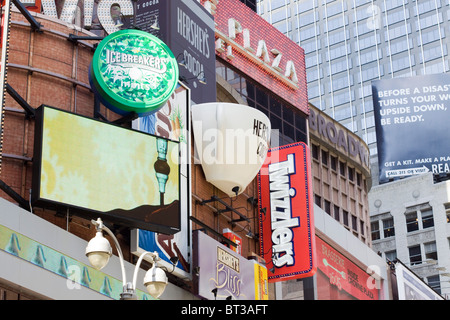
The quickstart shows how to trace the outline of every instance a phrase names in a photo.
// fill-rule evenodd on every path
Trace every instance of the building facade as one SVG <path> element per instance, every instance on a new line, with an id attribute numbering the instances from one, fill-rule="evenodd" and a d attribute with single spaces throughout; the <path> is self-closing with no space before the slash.
<path id="1" fill-rule="evenodd" d="M 369 198 L 371 217 L 371 233 L 373 249 L 389 261 L 400 260 L 427 284 L 437 292 L 448 299 L 450 292 L 449 279 L 450 275 L 449 270 L 450 234 L 449 197 L 450 183 L 446 181 L 435 183 L 432 173 L 408 178 L 372 188 Z"/>
<path id="2" fill-rule="evenodd" d="M 259 186 L 256 178 L 235 196 L 231 197 L 208 180 L 201 162 L 191 139 L 187 138 L 190 158 L 189 172 L 182 171 L 189 179 L 182 187 L 190 192 L 181 213 L 186 224 L 182 237 L 153 234 L 146 237 L 154 240 L 166 258 L 177 258 L 172 262 L 165 261 L 169 283 L 161 299 L 223 299 L 228 298 L 291 299 L 299 285 L 315 289 L 297 292 L 309 299 L 387 299 L 387 279 L 384 260 L 368 248 L 366 195 L 370 185 L 366 160 L 367 146 L 350 132 L 308 105 L 303 50 L 262 20 L 250 19 L 248 8 L 234 0 L 232 8 L 222 2 L 217 8 L 215 37 L 216 73 L 217 102 L 235 103 L 258 110 L 269 119 L 272 126 L 271 147 L 300 142 L 310 146 L 313 163 L 314 188 L 321 201 L 314 205 L 317 239 L 317 276 L 268 284 L 264 275 L 268 268 L 262 263 L 258 230 L 262 212 L 258 206 Z M 93 270 L 85 255 L 86 245 L 96 232 L 90 217 L 82 215 L 71 206 L 43 207 L 34 203 L 30 197 L 34 177 L 35 125 L 34 110 L 44 105 L 126 129 L 136 128 L 130 119 L 122 117 L 97 102 L 91 89 L 88 72 L 97 40 L 83 38 L 98 36 L 71 23 L 40 13 L 31 14 L 40 24 L 41 32 L 34 32 L 32 24 L 14 8 L 11 17 L 11 35 L 9 44 L 8 83 L 17 94 L 5 94 L 1 182 L 0 252 L 2 264 L 0 271 L 1 299 L 119 299 L 123 288 L 118 250 L 114 249 L 110 263 L 102 271 Z M 134 227 L 107 222 L 124 253 L 124 265 L 127 275 L 131 275 L 138 256 L 145 250 L 141 236 Z M 229 282 L 226 287 L 229 293 L 224 293 L 218 277 L 216 290 L 211 290 L 209 278 L 223 274 L 213 268 L 232 261 L 234 267 L 227 271 L 237 280 L 245 271 L 245 286 L 239 289 Z M 189 86 L 199 82 L 182 82 L 172 102 L 182 103 L 190 113 Z M 135 293 L 139 299 L 152 299 L 139 282 Z M 252 43 L 242 51 L 243 37 L 245 28 L 250 32 Z M 238 37 L 233 38 L 228 27 L 230 18 L 234 19 Z M 259 59 L 269 58 L 274 63 L 263 65 L 254 65 L 255 56 Z M 174 124 L 158 113 L 165 128 Z M 351 271 L 337 275 L 332 271 L 341 267 Z M 314 119 L 318 119 L 316 133 L 309 134 L 309 126 L 314 128 Z M 336 145 L 334 133 L 345 138 Z M 143 261 L 142 269 L 150 268 L 151 261 Z M 74 195 L 84 190 L 73 186 Z M 212 261 L 215 265 L 208 271 L 206 265 Z M 307 120 L 314 110 L 317 118 Z M 352 275 L 352 282 L 342 283 Z M 338 178 L 337 168 L 344 170 Z M 80 133 L 76 137 L 88 139 Z M 331 259 L 340 263 L 333 265 Z"/>
<path id="3" fill-rule="evenodd" d="M 448 72 L 448 43 L 446 35 L 449 23 L 448 3 L 440 0 L 418 1 L 409 1 L 405 0 L 389 1 L 356 0 L 352 1 L 292 1 L 280 0 L 276 1 L 261 0 L 257 1 L 257 12 L 288 37 L 305 49 L 308 84 L 308 96 L 311 103 L 360 136 L 370 146 L 370 151 L 374 184 L 378 184 L 377 151 L 371 85 L 372 80 Z"/>
<path id="4" fill-rule="evenodd" d="M 340 223 L 350 232 L 368 246 L 371 247 L 370 228 L 370 220 L 368 200 L 368 196 L 371 186 L 371 179 L 369 163 L 369 149 L 362 139 L 326 114 L 310 104 L 311 110 L 309 120 L 310 144 L 311 142 L 314 198 L 315 204 L 321 208 L 330 216 Z"/>
<path id="5" fill-rule="evenodd" d="M 271 146 L 275 147 L 298 141 L 307 141 L 311 152 L 311 165 L 312 185 L 314 193 L 314 213 L 316 240 L 317 270 L 314 276 L 308 278 L 276 282 L 273 288 L 276 299 L 289 300 L 369 299 L 374 300 L 389 299 L 389 282 L 386 270 L 387 264 L 371 248 L 369 207 L 368 202 L 368 193 L 371 187 L 371 179 L 369 163 L 369 148 L 362 139 L 313 105 L 309 103 L 309 114 L 307 122 L 307 131 L 303 129 L 306 125 L 303 113 L 288 103 L 280 103 L 283 99 L 252 80 L 252 75 L 233 67 L 232 59 L 217 58 L 218 83 L 225 81 L 235 94 L 247 104 L 267 114 L 278 133 L 272 133 Z M 348 283 L 348 276 L 353 273 L 359 275 L 359 281 L 350 286 L 344 286 Z M 340 265 L 322 263 L 326 259 L 336 254 Z M 334 268 L 346 268 L 343 275 L 333 272 Z M 371 278 L 371 268 L 377 271 L 377 277 Z M 361 294 L 361 288 L 371 293 L 367 295 Z"/>

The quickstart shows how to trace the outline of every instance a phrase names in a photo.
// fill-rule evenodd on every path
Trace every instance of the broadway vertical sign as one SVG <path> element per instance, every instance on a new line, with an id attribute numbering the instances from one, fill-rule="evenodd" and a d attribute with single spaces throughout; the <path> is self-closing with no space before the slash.
<path id="1" fill-rule="evenodd" d="M 259 176 L 260 231 L 260 243 L 261 253 L 267 265 L 269 282 L 281 281 L 312 276 L 316 272 L 315 253 L 315 234 L 314 230 L 312 194 L 310 168 L 310 154 L 308 146 L 303 143 L 296 143 L 270 149 L 265 162 L 260 171 Z"/>

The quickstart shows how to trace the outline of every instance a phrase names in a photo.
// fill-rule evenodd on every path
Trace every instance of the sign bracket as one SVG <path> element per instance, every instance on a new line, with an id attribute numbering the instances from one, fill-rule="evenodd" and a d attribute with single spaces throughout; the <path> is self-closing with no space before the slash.
<path id="1" fill-rule="evenodd" d="M 207 225 L 192 216 L 190 216 L 190 220 L 199 225 L 206 230 L 212 233 L 219 238 L 224 242 L 234 247 L 237 247 L 237 244 L 232 241 L 216 231 Z"/>
<path id="2" fill-rule="evenodd" d="M 26 117 L 29 119 L 35 118 L 35 112 L 34 108 L 29 105 L 8 83 L 7 82 L 6 86 L 6 90 L 11 97 L 23 108 L 26 114 Z"/>
<path id="3" fill-rule="evenodd" d="M 30 24 L 33 31 L 42 32 L 41 27 L 43 26 L 38 22 L 36 21 L 30 13 L 21 2 L 20 0 L 12 0 L 12 3 L 18 8 L 21 13 L 27 20 Z"/>
<path id="4" fill-rule="evenodd" d="M 212 202 L 218 202 L 225 206 L 225 209 L 219 209 L 217 210 L 217 214 L 218 214 L 231 211 L 232 212 L 237 214 L 237 215 L 241 218 L 237 220 L 233 220 L 229 221 L 229 223 L 233 223 L 239 221 L 245 221 L 250 222 L 250 219 L 238 211 L 230 205 L 229 205 L 220 198 L 216 197 L 218 196 L 213 195 L 209 200 L 204 200 L 200 203 L 201 205 Z"/>

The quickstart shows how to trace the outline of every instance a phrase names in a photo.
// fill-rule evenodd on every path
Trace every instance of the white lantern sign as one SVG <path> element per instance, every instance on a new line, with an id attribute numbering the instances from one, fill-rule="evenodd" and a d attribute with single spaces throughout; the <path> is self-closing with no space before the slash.
<path id="1" fill-rule="evenodd" d="M 259 110 L 244 105 L 218 102 L 201 104 L 192 106 L 192 115 L 196 157 L 202 166 L 206 180 L 231 197 L 241 193 L 256 176 L 265 160 L 269 146 L 271 126 L 268 117 Z"/>

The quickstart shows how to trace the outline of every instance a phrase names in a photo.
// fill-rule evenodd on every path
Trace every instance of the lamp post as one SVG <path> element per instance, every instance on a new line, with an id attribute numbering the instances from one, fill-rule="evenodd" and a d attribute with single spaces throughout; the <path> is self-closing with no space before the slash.
<path id="1" fill-rule="evenodd" d="M 126 278 L 123 255 L 117 239 L 109 228 L 104 225 L 102 220 L 99 218 L 96 220 L 91 220 L 91 223 L 95 226 L 97 231 L 95 237 L 90 240 L 86 248 L 86 255 L 90 263 L 95 269 L 100 270 L 106 266 L 112 254 L 112 249 L 110 243 L 103 235 L 103 231 L 107 232 L 113 240 L 116 246 L 119 256 L 122 274 L 123 288 L 123 292 L 120 294 L 121 300 L 135 300 L 136 298 L 135 292 L 136 288 L 137 275 L 141 262 L 146 255 L 151 255 L 153 262 L 152 266 L 145 274 L 143 283 L 150 295 L 157 299 L 163 293 L 168 282 L 166 274 L 163 269 L 157 266 L 157 261 L 160 260 L 157 252 L 143 252 L 140 256 L 135 267 L 133 278 L 133 282 L 127 282 Z"/>

